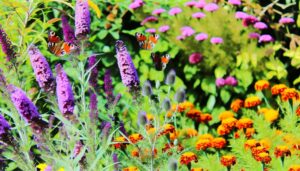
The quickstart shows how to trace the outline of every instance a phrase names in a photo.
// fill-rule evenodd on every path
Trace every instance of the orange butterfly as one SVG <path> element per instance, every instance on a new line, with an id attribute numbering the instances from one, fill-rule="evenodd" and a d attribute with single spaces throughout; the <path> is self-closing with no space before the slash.
<path id="1" fill-rule="evenodd" d="M 159 70 L 160 71 L 165 69 L 167 64 L 168 64 L 170 59 L 170 55 L 168 54 L 161 55 L 158 53 L 151 53 L 151 56 L 155 66 L 156 70 Z"/>
<path id="2" fill-rule="evenodd" d="M 154 34 L 154 33 L 152 34 L 148 37 L 147 37 L 141 33 L 136 33 L 135 35 L 140 47 L 141 48 L 147 50 L 152 50 L 157 42 L 159 38 L 159 35 L 158 34 Z"/>
<path id="3" fill-rule="evenodd" d="M 56 34 L 55 32 L 50 30 L 48 33 L 48 47 L 51 53 L 52 53 L 57 56 L 63 56 L 67 54 L 69 54 L 78 48 L 75 44 L 70 43 L 62 41 Z"/>

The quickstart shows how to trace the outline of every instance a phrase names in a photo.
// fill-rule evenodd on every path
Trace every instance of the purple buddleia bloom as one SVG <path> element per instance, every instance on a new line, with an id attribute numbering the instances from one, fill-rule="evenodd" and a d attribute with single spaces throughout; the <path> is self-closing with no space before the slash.
<path id="1" fill-rule="evenodd" d="M 101 137 L 103 138 L 107 138 L 109 135 L 110 130 L 112 127 L 110 122 L 104 121 L 103 121 L 100 126 L 101 132 Z"/>
<path id="2" fill-rule="evenodd" d="M 144 25 L 148 22 L 154 22 L 158 21 L 158 18 L 154 16 L 149 16 L 145 18 L 141 23 L 141 25 Z"/>
<path id="3" fill-rule="evenodd" d="M 119 164 L 118 157 L 116 153 L 113 153 L 112 160 L 113 158 L 114 167 L 114 171 L 119 171 Z"/>
<path id="4" fill-rule="evenodd" d="M 249 15 L 247 13 L 239 11 L 238 10 L 235 14 L 235 18 L 238 19 L 243 19 L 247 17 Z"/>
<path id="5" fill-rule="evenodd" d="M 90 21 L 91 23 L 90 13 L 89 9 L 88 2 L 87 0 L 76 0 L 75 15 L 75 34 L 76 38 L 81 39 L 86 37 L 90 32 Z"/>
<path id="6" fill-rule="evenodd" d="M 167 32 L 170 28 L 168 25 L 164 25 L 160 27 L 159 26 L 159 30 L 158 28 L 159 32 L 165 33 L 163 32 Z"/>
<path id="7" fill-rule="evenodd" d="M 119 40 L 118 40 L 115 45 L 116 49 L 118 65 L 123 84 L 127 87 L 128 87 L 130 91 L 134 91 L 139 89 L 139 86 L 140 84 L 138 76 L 137 71 L 134 65 L 130 55 L 123 41 Z"/>
<path id="8" fill-rule="evenodd" d="M 106 95 L 106 98 L 108 102 L 108 104 L 112 104 L 115 98 L 113 92 L 113 88 L 112 81 L 111 77 L 110 70 L 106 70 L 106 71 L 104 75 L 104 91 Z"/>
<path id="9" fill-rule="evenodd" d="M 11 61 L 13 62 L 15 60 L 16 56 L 16 54 L 14 50 L 11 42 L 6 33 L 3 29 L 1 25 L 0 26 L 0 43 L 2 47 L 2 51 L 5 53 L 6 57 L 6 61 Z"/>
<path id="10" fill-rule="evenodd" d="M 90 73 L 89 82 L 90 86 L 94 88 L 94 90 L 97 90 L 99 86 L 98 83 L 98 74 L 99 72 L 97 68 L 97 60 L 96 55 L 93 55 L 89 57 L 88 60 L 88 68 L 91 69 Z"/>
<path id="11" fill-rule="evenodd" d="M 224 86 L 225 84 L 225 79 L 221 78 L 217 78 L 215 82 L 216 86 L 219 88 Z"/>
<path id="12" fill-rule="evenodd" d="M 228 3 L 232 5 L 237 5 L 237 6 L 241 5 L 241 0 L 228 0 Z"/>
<path id="13" fill-rule="evenodd" d="M 219 9 L 219 6 L 217 4 L 213 3 L 209 3 L 204 6 L 204 10 L 209 12 L 213 12 Z"/>
<path id="14" fill-rule="evenodd" d="M 253 33 L 249 33 L 248 37 L 251 39 L 257 39 L 261 36 L 260 35 L 259 33 L 251 32 Z"/>
<path id="15" fill-rule="evenodd" d="M 205 17 L 206 15 L 204 13 L 200 12 L 195 12 L 197 13 L 192 14 L 192 18 L 200 19 Z"/>
<path id="16" fill-rule="evenodd" d="M 182 9 L 177 7 L 173 7 L 175 8 L 171 8 L 168 13 L 170 14 L 168 15 L 174 16 L 182 12 Z"/>
<path id="17" fill-rule="evenodd" d="M 122 96 L 121 94 L 117 94 L 117 95 L 114 100 L 113 103 L 113 104 L 115 107 L 120 100 Z"/>
<path id="18" fill-rule="evenodd" d="M 0 88 L 1 86 L 6 87 L 7 84 L 6 79 L 4 75 L 2 70 L 0 68 Z"/>
<path id="19" fill-rule="evenodd" d="M 205 33 L 200 33 L 195 36 L 195 40 L 199 41 L 203 41 L 207 39 L 208 37 L 209 36 Z"/>
<path id="20" fill-rule="evenodd" d="M 162 8 L 157 8 L 159 9 L 156 9 L 152 11 L 152 15 L 158 15 L 158 16 L 165 12 L 166 10 Z"/>
<path id="21" fill-rule="evenodd" d="M 253 27 L 257 29 L 262 30 L 266 29 L 269 27 L 263 22 L 256 22 Z"/>
<path id="22" fill-rule="evenodd" d="M 37 47 L 33 45 L 30 45 L 28 52 L 33 70 L 36 78 L 36 80 L 41 88 L 46 92 L 54 93 L 55 87 L 55 80 L 50 67 L 46 59 Z"/>
<path id="23" fill-rule="evenodd" d="M 69 80 L 61 64 L 57 64 L 55 70 L 56 68 L 56 75 L 57 73 L 56 80 L 56 92 L 58 103 L 58 104 L 60 111 L 63 115 L 65 117 L 70 120 L 70 116 L 73 115 L 74 108 L 75 104 L 75 101 L 71 85 Z"/>
<path id="24" fill-rule="evenodd" d="M 119 124 L 120 126 L 119 130 L 126 136 L 128 136 L 128 134 L 126 130 L 123 122 L 121 120 Z"/>
<path id="25" fill-rule="evenodd" d="M 98 105 L 97 107 L 98 102 L 97 98 L 97 94 L 92 91 L 90 91 L 90 104 L 89 102 L 90 111 L 89 116 L 92 123 L 95 123 L 97 119 L 98 115 Z"/>
<path id="26" fill-rule="evenodd" d="M 154 28 L 149 28 L 148 30 L 147 28 L 145 32 L 150 33 L 156 33 L 156 29 Z"/>
<path id="27" fill-rule="evenodd" d="M 235 77 L 231 76 L 229 76 L 225 78 L 225 85 L 235 86 L 239 83 L 238 82 Z"/>
<path id="28" fill-rule="evenodd" d="M 0 138 L 1 138 L 6 135 L 7 135 L 11 128 L 10 124 L 8 122 L 2 115 L 1 113 L 0 115 Z"/>
<path id="29" fill-rule="evenodd" d="M 291 24 L 295 22 L 296 21 L 292 18 L 286 17 L 282 17 L 279 21 L 279 23 L 284 24 Z"/>
<path id="30" fill-rule="evenodd" d="M 212 37 L 210 40 L 211 43 L 214 44 L 219 44 L 223 43 L 223 39 L 219 37 Z"/>
<path id="31" fill-rule="evenodd" d="M 69 43 L 74 43 L 76 40 L 74 30 L 70 25 L 68 22 L 68 19 L 66 15 L 62 15 L 61 19 L 62 21 L 62 26 L 64 38 L 65 41 Z"/>
<path id="32" fill-rule="evenodd" d="M 271 35 L 267 34 L 264 34 L 260 36 L 259 39 L 259 43 L 264 42 L 270 42 L 274 41 L 273 37 Z"/>

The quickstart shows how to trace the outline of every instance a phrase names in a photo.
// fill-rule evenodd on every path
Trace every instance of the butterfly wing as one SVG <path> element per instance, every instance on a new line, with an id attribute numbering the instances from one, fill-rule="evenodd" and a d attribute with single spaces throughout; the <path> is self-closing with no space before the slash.
<path id="1" fill-rule="evenodd" d="M 74 50 L 76 49 L 76 45 L 74 44 L 61 41 L 61 39 L 57 36 L 55 32 L 50 30 L 48 34 L 48 47 L 51 53 L 52 53 L 57 56 L 63 56 L 67 54 L 69 54 Z"/>
<path id="2" fill-rule="evenodd" d="M 166 54 L 161 57 L 162 69 L 164 70 L 165 69 L 167 64 L 168 64 L 170 59 L 170 55 L 168 54 Z"/>
<path id="3" fill-rule="evenodd" d="M 158 53 L 151 53 L 151 57 L 152 59 L 156 70 L 161 71 L 163 68 L 161 58 Z"/>

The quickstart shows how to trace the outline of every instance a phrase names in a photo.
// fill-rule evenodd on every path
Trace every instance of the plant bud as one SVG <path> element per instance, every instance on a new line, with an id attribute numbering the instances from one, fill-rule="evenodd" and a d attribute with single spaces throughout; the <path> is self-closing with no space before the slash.
<path id="1" fill-rule="evenodd" d="M 166 77 L 165 83 L 168 85 L 173 85 L 175 82 L 176 77 L 176 73 L 174 69 L 173 69 L 169 71 Z"/>

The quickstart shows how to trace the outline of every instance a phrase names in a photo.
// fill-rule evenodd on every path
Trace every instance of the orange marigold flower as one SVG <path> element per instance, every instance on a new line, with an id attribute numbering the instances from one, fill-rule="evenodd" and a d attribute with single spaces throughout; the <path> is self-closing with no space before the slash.
<path id="1" fill-rule="evenodd" d="M 260 153 L 256 156 L 255 157 L 256 160 L 267 164 L 271 161 L 271 157 L 270 157 L 269 153 L 265 152 L 261 152 L 263 153 Z"/>
<path id="2" fill-rule="evenodd" d="M 192 152 L 186 152 L 182 154 L 180 158 L 180 163 L 183 164 L 187 165 L 188 164 L 193 161 L 197 163 L 198 161 L 196 154 L 195 154 Z"/>
<path id="3" fill-rule="evenodd" d="M 257 106 L 261 104 L 261 101 L 259 97 L 255 96 L 250 96 L 252 97 L 248 97 L 245 99 L 244 106 L 244 107 L 249 108 Z"/>
<path id="4" fill-rule="evenodd" d="M 211 140 L 207 139 L 199 139 L 196 144 L 196 149 L 199 150 L 205 150 L 210 147 L 212 146 Z"/>
<path id="5" fill-rule="evenodd" d="M 253 128 L 248 128 L 247 127 L 246 132 L 245 134 L 247 138 L 251 138 L 254 133 L 255 133 L 255 129 Z"/>
<path id="6" fill-rule="evenodd" d="M 279 115 L 279 111 L 278 110 L 270 109 L 266 111 L 265 110 L 264 116 L 267 121 L 271 122 L 275 121 L 278 117 Z"/>
<path id="7" fill-rule="evenodd" d="M 128 145 L 128 142 L 126 138 L 122 136 L 118 137 L 116 137 L 113 142 L 116 144 L 113 144 L 115 148 L 115 149 L 126 148 L 126 145 Z"/>
<path id="8" fill-rule="evenodd" d="M 261 91 L 267 89 L 270 87 L 270 83 L 266 80 L 260 80 L 256 82 L 254 88 L 256 89 L 254 90 Z"/>
<path id="9" fill-rule="evenodd" d="M 172 105 L 171 110 L 171 111 L 175 112 L 177 108 L 177 112 L 183 112 L 190 109 L 194 108 L 194 104 L 190 102 L 186 101 L 181 103 L 177 104 L 179 105 L 174 104 L 176 105 Z"/>
<path id="10" fill-rule="evenodd" d="M 215 138 L 210 134 L 203 134 L 199 136 L 199 139 L 205 139 L 212 140 Z"/>
<path id="11" fill-rule="evenodd" d="M 243 107 L 244 101 L 240 99 L 238 99 L 234 100 L 231 104 L 230 107 L 234 112 L 238 112 L 239 109 Z"/>
<path id="12" fill-rule="evenodd" d="M 236 157 L 232 155 L 225 155 L 223 156 L 222 156 L 220 160 L 222 165 L 226 167 L 229 167 L 236 164 Z"/>
<path id="13" fill-rule="evenodd" d="M 139 150 L 137 149 L 135 149 L 131 151 L 131 155 L 134 157 L 139 157 Z"/>
<path id="14" fill-rule="evenodd" d="M 246 141 L 244 145 L 244 147 L 247 151 L 247 149 L 253 149 L 251 148 L 256 147 L 260 145 L 258 141 L 254 139 L 250 139 Z"/>
<path id="15" fill-rule="evenodd" d="M 229 134 L 231 130 L 226 127 L 222 125 L 219 125 L 217 129 L 217 133 L 222 136 L 225 135 Z"/>
<path id="16" fill-rule="evenodd" d="M 278 84 L 274 85 L 271 89 L 272 95 L 277 95 L 284 91 L 285 88 L 286 90 L 287 86 L 284 84 Z"/>
<path id="17" fill-rule="evenodd" d="M 274 153 L 277 158 L 279 157 L 290 156 L 291 154 L 291 152 L 287 146 L 278 146 L 275 148 L 275 152 Z"/>
<path id="18" fill-rule="evenodd" d="M 226 140 L 224 138 L 220 137 L 216 138 L 214 138 L 211 143 L 212 143 L 212 147 L 214 148 L 221 149 L 225 147 L 226 145 Z"/>
<path id="19" fill-rule="evenodd" d="M 171 124 L 166 124 L 163 126 L 163 130 L 160 134 L 160 135 L 164 135 L 169 133 L 173 133 L 175 131 L 175 127 Z"/>
<path id="20" fill-rule="evenodd" d="M 260 114 L 266 114 L 264 113 L 271 109 L 267 108 L 261 108 L 259 109 L 258 109 L 257 113 Z"/>
<path id="21" fill-rule="evenodd" d="M 204 123 L 206 123 L 212 120 L 212 116 L 210 114 L 206 113 L 205 114 L 201 114 L 199 118 L 198 116 L 197 122 Z"/>
<path id="22" fill-rule="evenodd" d="M 299 105 L 296 110 L 296 115 L 300 117 L 300 105 Z"/>
<path id="23" fill-rule="evenodd" d="M 191 171 L 203 171 L 203 169 L 201 168 L 192 168 Z"/>
<path id="24" fill-rule="evenodd" d="M 300 171 L 300 165 L 293 165 L 291 166 L 290 166 L 288 171 Z"/>
<path id="25" fill-rule="evenodd" d="M 241 130 L 239 130 L 234 133 L 234 138 L 236 139 L 240 138 L 240 134 Z"/>
<path id="26" fill-rule="evenodd" d="M 299 98 L 299 92 L 294 88 L 288 88 L 284 89 L 281 93 L 281 99 L 284 101 L 286 101 L 290 99 L 294 99 L 298 100 Z"/>
<path id="27" fill-rule="evenodd" d="M 180 144 L 176 145 L 176 146 L 172 143 L 168 143 L 164 145 L 164 148 L 162 148 L 162 152 L 164 153 L 168 151 L 169 151 L 169 149 L 176 147 L 178 148 L 176 149 L 179 153 L 180 152 L 184 150 L 184 147 Z M 172 152 L 168 152 L 169 155 L 172 155 Z"/>
<path id="28" fill-rule="evenodd" d="M 198 134 L 197 130 L 196 130 L 192 128 L 186 128 L 186 129 L 182 131 L 183 136 L 184 136 L 188 138 L 194 137 L 198 135 Z"/>
<path id="29" fill-rule="evenodd" d="M 230 111 L 225 111 L 221 113 L 220 112 L 219 118 L 221 121 L 228 118 L 233 118 L 234 117 L 234 113 Z"/>
<path id="30" fill-rule="evenodd" d="M 153 121 L 154 120 L 154 116 L 151 114 L 147 114 L 146 117 L 148 121 Z"/>
<path id="31" fill-rule="evenodd" d="M 259 142 L 261 146 L 267 149 L 268 151 L 270 149 L 271 145 L 271 141 L 268 139 L 261 139 L 263 140 L 259 140 L 261 141 Z"/>
<path id="32" fill-rule="evenodd" d="M 123 171 L 138 171 L 139 169 L 138 168 L 134 166 L 129 166 L 131 167 L 124 168 Z"/>
<path id="33" fill-rule="evenodd" d="M 136 134 L 138 133 L 134 134 L 133 134 L 129 136 L 130 141 L 134 144 L 142 140 L 143 140 L 143 136 L 140 134 Z"/>
<path id="34" fill-rule="evenodd" d="M 186 116 L 192 119 L 196 119 L 199 118 L 202 113 L 200 110 L 196 109 L 192 108 L 194 109 L 190 109 L 187 113 L 186 111 Z"/>
<path id="35" fill-rule="evenodd" d="M 243 119 L 239 119 L 236 123 L 236 127 L 239 129 L 251 128 L 253 125 L 253 121 L 251 119 L 247 118 L 241 118 Z"/>
<path id="36" fill-rule="evenodd" d="M 178 138 L 180 133 L 179 131 L 175 131 L 169 134 L 170 140 L 174 141 L 174 140 Z"/>
<path id="37" fill-rule="evenodd" d="M 268 150 L 265 148 L 261 146 L 256 146 L 258 147 L 253 147 L 251 150 L 253 156 L 256 157 L 259 155 L 257 154 L 264 153 L 268 153 Z"/>
<path id="38" fill-rule="evenodd" d="M 238 119 L 232 118 L 228 118 L 221 121 L 223 122 L 221 124 L 228 129 L 230 129 L 230 130 L 235 127 L 237 120 Z"/>

